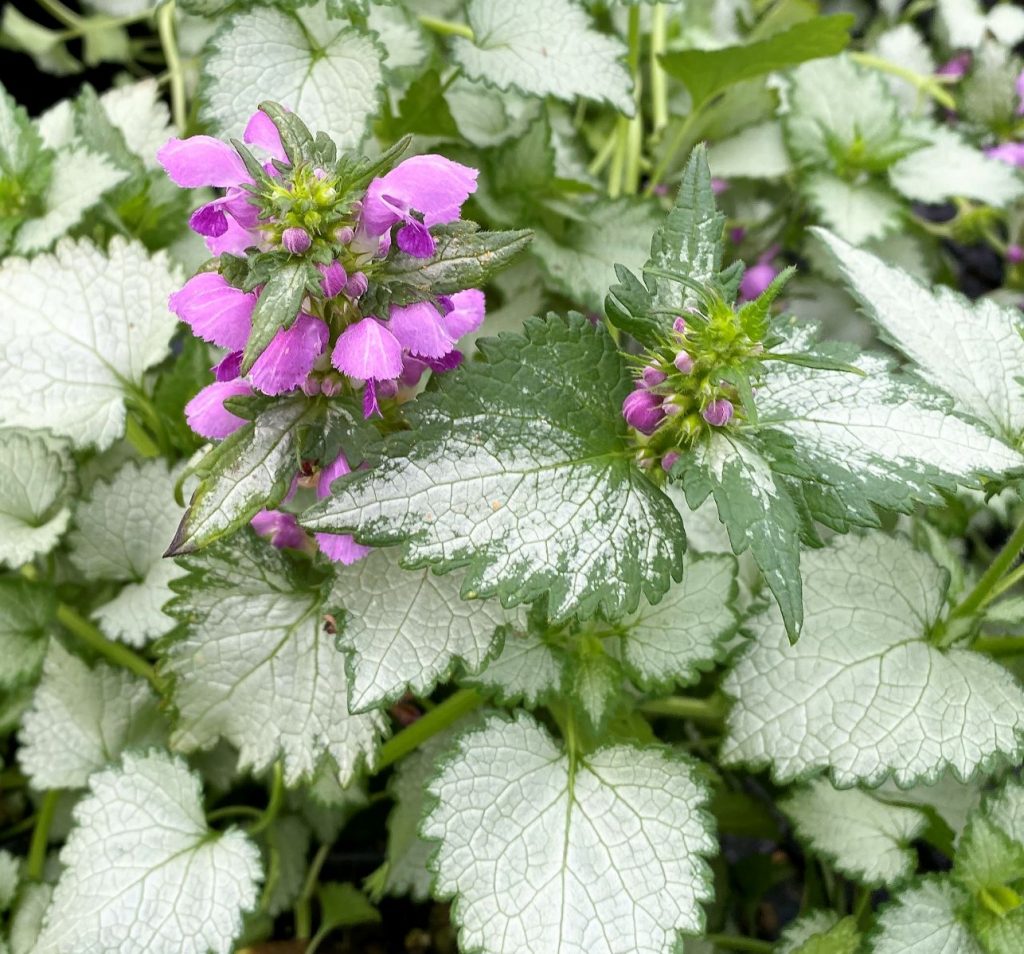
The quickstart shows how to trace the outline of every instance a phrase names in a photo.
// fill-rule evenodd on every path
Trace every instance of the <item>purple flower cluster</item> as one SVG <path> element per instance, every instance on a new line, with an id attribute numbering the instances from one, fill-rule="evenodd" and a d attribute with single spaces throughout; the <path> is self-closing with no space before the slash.
<path id="1" fill-rule="evenodd" d="M 203 271 L 170 298 L 170 308 L 201 338 L 228 351 L 214 369 L 215 381 L 199 393 L 186 408 L 188 423 L 196 433 L 208 438 L 225 438 L 245 422 L 223 406 L 226 399 L 252 394 L 277 395 L 296 390 L 333 397 L 345 388 L 362 389 L 365 416 L 380 412 L 378 398 L 394 396 L 401 388 L 414 386 L 427 368 L 439 373 L 457 366 L 461 358 L 455 342 L 482 324 L 485 304 L 482 292 L 473 289 L 403 305 L 390 304 L 387 315 L 364 314 L 358 304 L 371 285 L 367 275 L 390 254 L 393 238 L 401 252 L 426 259 L 436 251 L 430 227 L 459 220 L 462 205 L 476 187 L 477 171 L 437 154 L 409 158 L 370 183 L 356 207 L 352 225 L 336 229 L 326 242 L 317 235 L 318 251 L 326 246 L 334 259 L 316 263 L 322 276 L 319 296 L 306 296 L 294 320 L 280 330 L 244 377 L 241 373 L 242 351 L 249 337 L 261 287 L 249 292 L 233 286 L 219 272 Z M 226 191 L 194 212 L 189 223 L 214 255 L 281 249 L 293 256 L 304 256 L 315 244 L 308 228 L 261 215 L 254 182 L 238 153 L 228 144 L 206 135 L 170 140 L 157 154 L 170 179 L 183 188 L 212 187 Z M 264 112 L 256 112 L 243 132 L 244 143 L 265 155 L 264 168 L 282 194 L 289 197 L 288 159 L 276 126 Z M 328 172 L 314 168 L 311 182 L 322 205 L 333 199 Z M 335 298 L 345 307 L 328 307 Z"/>

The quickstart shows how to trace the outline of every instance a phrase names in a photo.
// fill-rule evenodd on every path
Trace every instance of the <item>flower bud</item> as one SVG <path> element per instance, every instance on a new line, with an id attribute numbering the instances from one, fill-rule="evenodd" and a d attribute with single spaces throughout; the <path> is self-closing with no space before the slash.
<path id="1" fill-rule="evenodd" d="M 362 296 L 367 291 L 368 285 L 368 281 L 365 274 L 361 272 L 357 272 L 349 276 L 344 288 L 344 292 L 349 298 L 356 299 Z"/>
<path id="2" fill-rule="evenodd" d="M 680 351 L 674 359 L 673 364 L 678 371 L 683 374 L 688 374 L 692 372 L 694 363 L 692 357 L 685 351 Z"/>
<path id="3" fill-rule="evenodd" d="M 643 368 L 640 379 L 646 388 L 653 388 L 659 385 L 665 381 L 667 376 L 662 370 L 652 365 L 648 365 Z"/>
<path id="4" fill-rule="evenodd" d="M 338 244 L 346 245 L 351 242 L 355 234 L 354 229 L 350 226 L 346 226 L 336 230 L 334 235 L 335 239 Z"/>
<path id="5" fill-rule="evenodd" d="M 768 261 L 760 261 L 745 272 L 741 281 L 739 291 L 741 301 L 750 301 L 755 299 L 765 291 L 778 274 L 778 270 Z"/>
<path id="6" fill-rule="evenodd" d="M 677 316 L 673 323 L 673 330 L 679 334 L 686 334 L 686 320 L 681 316 Z"/>
<path id="7" fill-rule="evenodd" d="M 1024 261 L 1024 247 L 1016 244 L 1012 244 L 1007 248 L 1006 257 L 1007 261 L 1012 264 L 1019 264 Z"/>
<path id="8" fill-rule="evenodd" d="M 677 403 L 678 398 L 671 398 L 663 402 L 662 408 L 666 415 L 670 416 L 674 416 L 682 412 L 685 408 L 679 403 Z"/>
<path id="9" fill-rule="evenodd" d="M 326 376 L 321 380 L 320 389 L 323 395 L 330 398 L 338 395 L 342 389 L 342 381 L 336 376 L 331 374 Z"/>
<path id="10" fill-rule="evenodd" d="M 626 422 L 640 432 L 648 435 L 653 433 L 664 416 L 660 397 L 645 389 L 639 389 L 629 393 L 623 403 L 622 412 Z"/>
<path id="11" fill-rule="evenodd" d="M 320 379 L 309 374 L 302 384 L 301 388 L 304 394 L 309 397 L 313 397 L 317 395 L 321 392 L 321 384 Z"/>
<path id="12" fill-rule="evenodd" d="M 705 421 L 712 426 L 718 427 L 726 425 L 732 418 L 734 409 L 732 403 L 727 399 L 721 398 L 713 401 L 703 410 L 702 415 Z"/>
<path id="13" fill-rule="evenodd" d="M 661 461 L 662 468 L 666 473 L 670 472 L 674 465 L 681 458 L 679 452 L 673 450 L 664 454 Z"/>
<path id="14" fill-rule="evenodd" d="M 341 293 L 347 281 L 347 275 L 340 262 L 335 260 L 328 265 L 321 264 L 317 266 L 322 275 L 321 288 L 326 298 L 332 298 Z"/>
<path id="15" fill-rule="evenodd" d="M 282 234 L 282 244 L 285 249 L 292 254 L 301 254 L 307 251 L 311 245 L 311 239 L 308 232 L 305 229 L 297 227 L 292 227 L 284 230 Z"/>

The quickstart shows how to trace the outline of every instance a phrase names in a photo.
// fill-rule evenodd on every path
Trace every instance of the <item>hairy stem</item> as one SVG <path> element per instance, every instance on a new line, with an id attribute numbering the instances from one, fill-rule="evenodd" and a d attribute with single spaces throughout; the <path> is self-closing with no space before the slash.
<path id="1" fill-rule="evenodd" d="M 379 772 L 414 751 L 428 739 L 444 730 L 481 705 L 484 699 L 472 689 L 464 689 L 458 691 L 390 739 L 381 747 L 374 771 Z"/>

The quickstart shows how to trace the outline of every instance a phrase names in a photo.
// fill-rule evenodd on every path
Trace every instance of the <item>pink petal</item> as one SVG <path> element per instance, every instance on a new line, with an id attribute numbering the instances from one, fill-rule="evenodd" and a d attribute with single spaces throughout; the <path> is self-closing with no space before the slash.
<path id="1" fill-rule="evenodd" d="M 410 157 L 385 175 L 370 182 L 364 201 L 361 219 L 363 226 L 372 234 L 381 234 L 400 219 L 407 218 L 408 210 L 415 210 L 423 215 L 423 221 L 426 226 L 454 221 L 459 218 L 462 204 L 476 189 L 477 170 L 452 161 L 444 157 L 434 154 Z"/>
<path id="2" fill-rule="evenodd" d="M 225 234 L 229 228 L 228 218 L 223 209 L 221 200 L 215 200 L 196 209 L 189 218 L 189 226 L 195 232 L 205 237 L 217 238 Z"/>
<path id="3" fill-rule="evenodd" d="M 316 542 L 321 551 L 333 561 L 348 565 L 356 562 L 363 558 L 371 552 L 371 548 L 358 544 L 351 535 L 344 535 L 325 533 L 315 533 Z"/>
<path id="4" fill-rule="evenodd" d="M 247 229 L 254 229 L 259 223 L 259 209 L 251 200 L 252 194 L 246 190 L 238 187 L 230 187 L 221 202 L 222 206 L 234 219 L 240 225 Z"/>
<path id="5" fill-rule="evenodd" d="M 229 254 L 242 255 L 246 249 L 259 244 L 260 238 L 258 234 L 250 231 L 239 224 L 230 214 L 227 218 L 227 230 L 223 235 L 216 237 L 206 237 L 206 246 L 212 255 Z"/>
<path id="6" fill-rule="evenodd" d="M 283 161 L 287 161 L 287 156 L 281 142 L 279 132 L 269 116 L 261 111 L 257 111 L 250 118 L 243 133 L 243 141 L 248 144 L 254 145 L 264 150 L 274 158 Z"/>
<path id="7" fill-rule="evenodd" d="M 265 350 L 252 366 L 249 378 L 255 388 L 263 394 L 275 395 L 300 387 L 328 342 L 329 334 L 326 324 L 318 318 L 302 313 L 289 328 L 278 332 Z"/>
<path id="8" fill-rule="evenodd" d="M 201 436 L 212 439 L 219 439 L 227 437 L 244 424 L 245 420 L 231 413 L 224 408 L 223 403 L 228 398 L 252 394 L 250 386 L 243 380 L 237 379 L 233 381 L 215 382 L 203 388 L 185 407 L 186 420 L 190 428 Z"/>
<path id="9" fill-rule="evenodd" d="M 335 479 L 351 472 L 350 468 L 344 454 L 339 454 L 334 461 L 322 470 L 319 475 L 316 490 L 317 499 L 324 499 L 330 495 L 332 485 Z"/>
<path id="10" fill-rule="evenodd" d="M 485 297 L 483 292 L 477 289 L 469 289 L 450 295 L 450 301 L 454 307 L 441 317 L 441 323 L 449 336 L 456 340 L 464 335 L 477 330 L 482 324 L 485 314 Z"/>
<path id="11" fill-rule="evenodd" d="M 206 186 L 225 187 L 236 185 L 251 180 L 241 159 L 230 145 L 210 136 L 200 135 L 185 139 L 171 138 L 157 153 L 157 158 L 173 182 L 184 188 L 194 188 Z"/>
<path id="12" fill-rule="evenodd" d="M 215 272 L 205 272 L 196 275 L 185 284 L 181 290 L 171 295 L 168 302 L 170 310 L 191 327 L 194 334 L 204 340 L 234 351 L 243 350 L 251 329 L 251 320 L 257 297 L 255 293 L 246 293 L 229 285 L 221 275 Z"/>
<path id="13" fill-rule="evenodd" d="M 264 509 L 258 512 L 250 522 L 254 530 L 261 536 L 268 538 L 272 545 L 278 548 L 302 549 L 306 546 L 308 539 L 304 531 L 299 527 L 295 515 L 285 511 Z"/>
<path id="14" fill-rule="evenodd" d="M 332 356 L 333 366 L 343 373 L 362 380 L 396 378 L 402 371 L 402 347 L 398 340 L 376 317 L 369 316 L 346 328 L 337 341 Z"/>
<path id="15" fill-rule="evenodd" d="M 417 357 L 439 358 L 451 351 L 455 343 L 445 330 L 441 317 L 437 310 L 430 302 L 424 301 L 405 306 L 391 306 L 388 327 L 404 348 Z"/>

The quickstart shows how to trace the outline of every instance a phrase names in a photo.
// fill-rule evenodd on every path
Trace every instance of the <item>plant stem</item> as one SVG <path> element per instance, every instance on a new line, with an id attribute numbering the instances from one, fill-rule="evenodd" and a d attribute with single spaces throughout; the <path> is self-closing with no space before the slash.
<path id="1" fill-rule="evenodd" d="M 667 27 L 665 6 L 661 3 L 656 3 L 653 8 L 652 13 L 650 43 L 650 78 L 653 131 L 657 137 L 669 122 L 667 84 L 667 75 L 661 66 L 658 57 L 667 50 Z"/>
<path id="2" fill-rule="evenodd" d="M 312 920 L 310 903 L 320 872 L 330 850 L 330 844 L 322 844 L 318 850 L 311 863 L 300 895 L 295 906 L 296 937 L 302 939 L 310 937 Z"/>
<path id="3" fill-rule="evenodd" d="M 901 78 L 912 84 L 917 90 L 930 96 L 939 104 L 950 110 L 956 110 L 956 102 L 953 96 L 944 89 L 932 76 L 921 74 L 871 53 L 863 52 L 853 52 L 849 54 L 851 59 L 863 66 Z"/>
<path id="4" fill-rule="evenodd" d="M 719 934 L 708 934 L 704 938 L 714 946 L 730 950 L 770 953 L 774 950 L 774 945 L 770 942 L 757 939 L 731 935 Z"/>
<path id="5" fill-rule="evenodd" d="M 208 822 L 212 822 L 235 816 L 247 816 L 256 819 L 262 818 L 263 812 L 250 806 L 240 805 L 229 805 L 211 811 L 206 814 L 206 818 Z"/>
<path id="6" fill-rule="evenodd" d="M 64 41 L 77 38 L 95 30 L 99 30 L 130 25 L 141 22 L 150 18 L 152 11 L 148 9 L 144 12 L 120 17 L 92 17 L 81 20 L 75 25 L 59 33 L 59 39 Z"/>
<path id="7" fill-rule="evenodd" d="M 62 603 L 58 605 L 56 616 L 59 622 L 81 641 L 89 646 L 102 656 L 114 664 L 127 669 L 146 679 L 159 694 L 163 694 L 163 684 L 153 666 L 127 646 L 110 640 L 92 623 L 67 604 Z"/>
<path id="8" fill-rule="evenodd" d="M 482 704 L 483 699 L 476 691 L 469 689 L 462 689 L 453 694 L 389 740 L 381 747 L 374 771 L 375 774 L 411 753 L 429 738 L 442 731 Z"/>
<path id="9" fill-rule="evenodd" d="M 687 136 L 691 134 L 692 130 L 703 110 L 704 104 L 696 108 L 692 109 L 674 135 L 665 153 L 648 180 L 648 185 L 644 194 L 648 196 L 653 195 L 656 188 L 660 183 L 677 153 L 683 145 Z"/>
<path id="10" fill-rule="evenodd" d="M 176 38 L 174 17 L 175 11 L 175 0 L 168 0 L 157 12 L 158 32 L 170 77 L 170 90 L 173 122 L 180 132 L 184 134 L 187 124 L 187 116 L 185 80 Z"/>
<path id="11" fill-rule="evenodd" d="M 82 18 L 59 0 L 37 0 L 38 3 L 52 16 L 66 26 L 71 27 L 77 27 L 81 22 Z"/>
<path id="12" fill-rule="evenodd" d="M 973 589 L 951 612 L 950 617 L 963 617 L 971 615 L 987 603 L 995 594 L 995 588 L 1005 574 L 1010 571 L 1024 545 L 1024 520 L 1022 520 Z"/>
<path id="13" fill-rule="evenodd" d="M 41 881 L 48 843 L 48 837 L 55 813 L 60 794 L 59 790 L 53 789 L 46 792 L 42 800 L 33 830 L 25 870 L 26 878 L 31 881 Z"/>
<path id="14" fill-rule="evenodd" d="M 160 449 L 141 423 L 135 418 L 133 414 L 129 413 L 126 419 L 126 439 L 138 452 L 142 456 L 146 458 L 154 458 L 160 456 Z"/>
<path id="15" fill-rule="evenodd" d="M 680 696 L 673 696 L 641 703 L 638 708 L 641 713 L 647 715 L 689 719 L 715 724 L 721 723 L 729 707 L 725 698 L 719 695 L 713 695 L 705 699 Z"/>
<path id="16" fill-rule="evenodd" d="M 267 806 L 259 817 L 248 829 L 248 834 L 257 835 L 269 828 L 276 818 L 283 804 L 285 791 L 283 779 L 283 770 L 281 762 L 276 761 L 273 768 L 271 791 Z"/>
<path id="17" fill-rule="evenodd" d="M 444 36 L 458 36 L 475 42 L 475 34 L 469 25 L 422 14 L 417 17 L 419 23 L 427 29 Z"/>

